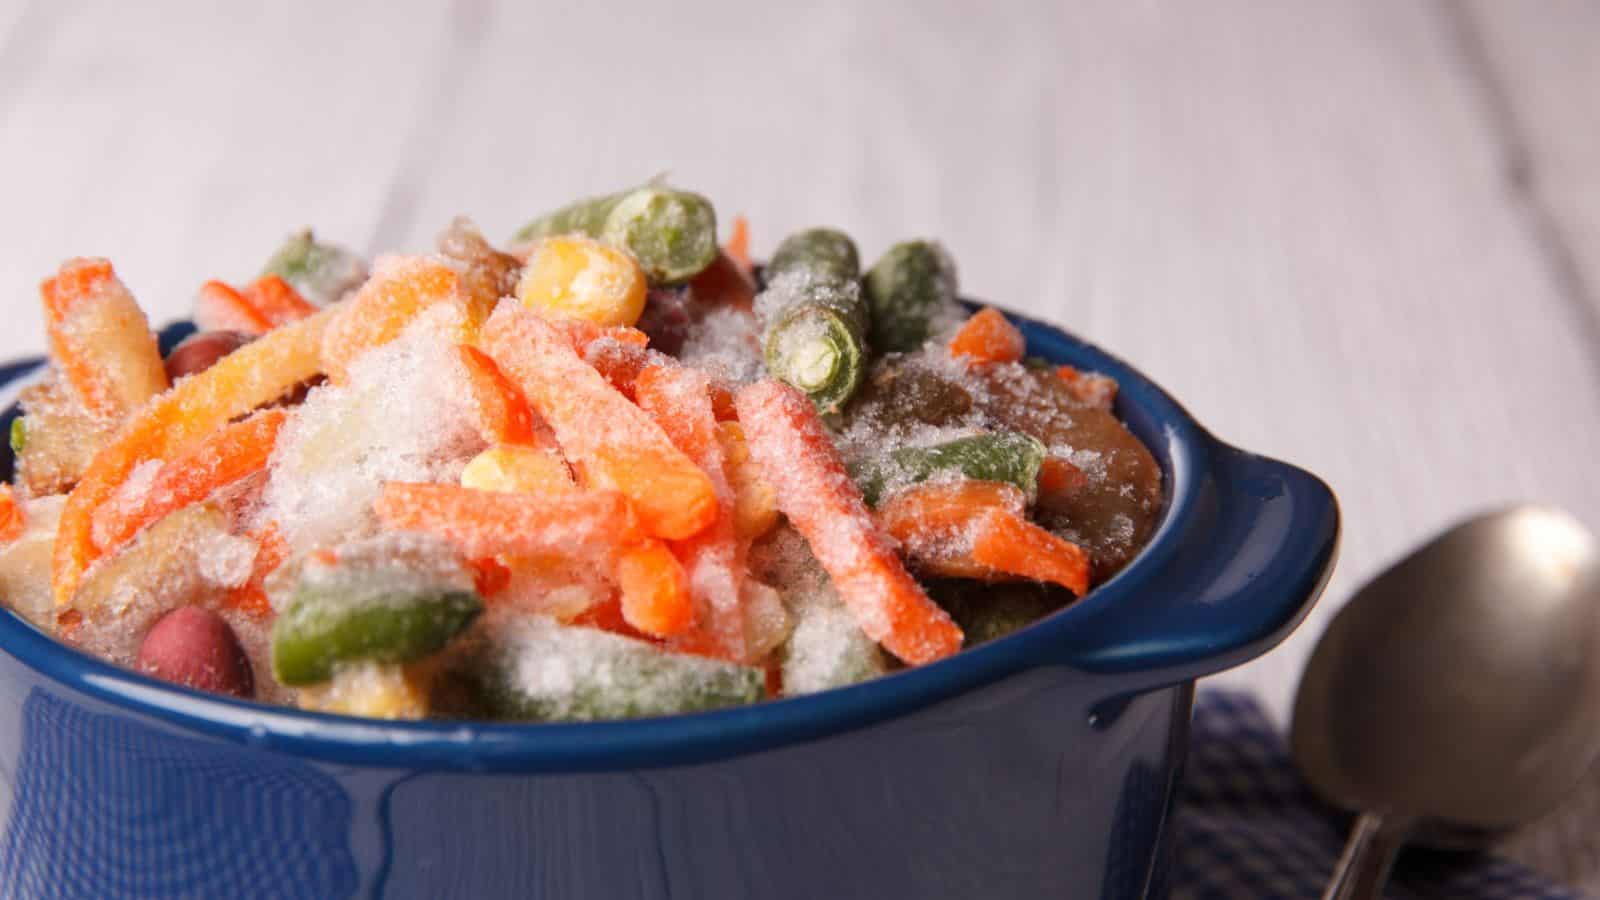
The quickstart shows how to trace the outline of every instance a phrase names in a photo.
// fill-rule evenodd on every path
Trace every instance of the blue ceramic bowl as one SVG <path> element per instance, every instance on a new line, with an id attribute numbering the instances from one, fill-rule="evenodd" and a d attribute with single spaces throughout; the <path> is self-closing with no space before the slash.
<path id="1" fill-rule="evenodd" d="M 1121 361 L 1052 327 L 1018 318 L 1033 354 L 1114 376 L 1121 384 L 1117 412 L 1152 451 L 1165 473 L 1166 510 L 1151 543 L 1127 569 L 1080 601 L 1018 633 L 934 664 L 825 694 L 680 717 L 590 724 L 387 723 L 296 711 L 192 692 L 118 668 L 60 645 L 9 613 L 0 612 L 0 891 L 6 897 L 565 898 L 1164 898 L 1171 811 L 1184 756 L 1194 679 L 1255 657 L 1278 643 L 1301 620 L 1331 571 L 1340 527 L 1336 501 L 1326 485 L 1301 469 L 1236 450 L 1212 437 L 1163 391 Z M 0 368 L 0 379 L 23 376 L 36 362 Z M 169 345 L 191 328 L 179 324 L 162 335 Z"/>

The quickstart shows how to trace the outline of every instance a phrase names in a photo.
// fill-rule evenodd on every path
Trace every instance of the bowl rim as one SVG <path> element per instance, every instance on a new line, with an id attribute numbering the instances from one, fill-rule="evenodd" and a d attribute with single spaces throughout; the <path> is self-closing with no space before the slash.
<path id="1" fill-rule="evenodd" d="M 440 720 L 394 722 L 307 711 L 195 691 L 128 670 L 56 641 L 11 611 L 0 606 L 0 650 L 54 683 L 114 708 L 222 741 L 252 745 L 330 763 L 451 771 L 608 771 L 705 762 L 809 741 L 895 719 L 1047 663 L 1049 648 L 1087 616 L 1098 616 L 1148 584 L 1176 552 L 1197 509 L 1205 460 L 1223 447 L 1164 390 L 1121 359 L 1055 326 L 1002 309 L 1025 332 L 1029 354 L 1113 376 L 1119 383 L 1116 412 L 1155 457 L 1163 473 L 1164 511 L 1146 546 L 1119 573 L 1081 599 L 1008 636 L 966 650 L 938 662 L 904 670 L 850 687 L 706 712 L 627 720 L 572 723 L 498 723 Z M 163 331 L 165 345 L 193 328 L 181 321 Z"/>

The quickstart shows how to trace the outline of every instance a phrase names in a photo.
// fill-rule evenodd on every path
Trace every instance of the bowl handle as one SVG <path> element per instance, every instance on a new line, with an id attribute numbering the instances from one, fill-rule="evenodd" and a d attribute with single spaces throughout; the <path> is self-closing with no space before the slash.
<path id="1" fill-rule="evenodd" d="M 1048 650 L 1049 662 L 1114 675 L 1134 692 L 1173 684 L 1232 667 L 1266 652 L 1288 635 L 1305 616 L 1331 575 L 1338 545 L 1340 517 L 1336 498 L 1326 484 L 1306 471 L 1208 439 L 1194 458 L 1198 486 L 1173 522 L 1181 533 L 1156 536 L 1158 544 L 1173 549 L 1151 567 L 1135 567 L 1088 596 L 1071 628 L 1062 627 Z"/>

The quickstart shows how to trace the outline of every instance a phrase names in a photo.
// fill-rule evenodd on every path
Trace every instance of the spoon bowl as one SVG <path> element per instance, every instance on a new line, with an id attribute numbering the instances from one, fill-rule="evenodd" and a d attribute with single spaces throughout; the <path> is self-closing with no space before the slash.
<path id="1" fill-rule="evenodd" d="M 1297 694 L 1291 737 L 1294 758 L 1315 789 L 1337 805 L 1369 814 L 1356 833 L 1394 837 L 1421 822 L 1432 823 L 1437 833 L 1490 833 L 1533 820 L 1560 804 L 1600 754 L 1600 544 L 1580 522 L 1555 508 L 1524 505 L 1473 518 L 1426 544 L 1363 587 L 1335 617 L 1313 653 Z"/>

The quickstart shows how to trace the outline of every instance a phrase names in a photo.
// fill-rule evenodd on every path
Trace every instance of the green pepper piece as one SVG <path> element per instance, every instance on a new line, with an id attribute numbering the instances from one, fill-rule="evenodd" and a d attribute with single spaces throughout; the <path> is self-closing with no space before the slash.
<path id="1" fill-rule="evenodd" d="M 331 679 L 336 665 L 346 661 L 409 662 L 436 652 L 480 614 L 484 605 L 472 590 L 409 586 L 376 573 L 364 573 L 375 577 L 373 585 L 364 588 L 357 579 L 312 582 L 302 576 L 289 607 L 275 620 L 270 644 L 274 676 L 285 685 L 311 684 Z"/>
<path id="2" fill-rule="evenodd" d="M 770 373 L 807 393 L 823 413 L 837 413 L 858 390 L 864 378 L 868 354 L 866 340 L 868 313 L 857 278 L 859 267 L 855 246 L 846 235 L 829 229 L 808 229 L 784 239 L 766 270 L 767 286 L 758 302 L 768 322 L 763 339 L 763 353 Z"/>
<path id="3" fill-rule="evenodd" d="M 924 240 L 911 240 L 892 246 L 866 274 L 863 283 L 872 323 L 869 338 L 874 348 L 881 352 L 907 352 L 918 349 L 932 334 L 940 318 L 953 318 L 957 307 L 957 276 L 954 261 L 938 243 Z"/>
<path id="4" fill-rule="evenodd" d="M 709 201 L 701 195 L 652 184 L 608 195 L 582 200 L 528 223 L 514 235 L 518 244 L 551 235 L 577 233 L 627 249 L 639 263 L 651 284 L 670 284 L 686 280 L 709 266 L 717 254 L 715 211 Z"/>
<path id="5" fill-rule="evenodd" d="M 26 446 L 26 432 L 25 417 L 19 416 L 12 421 L 9 431 L 9 444 L 14 456 L 22 454 Z"/>
<path id="6" fill-rule="evenodd" d="M 1030 503 L 1036 498 L 1038 474 L 1047 450 L 1041 442 L 1027 434 L 1006 431 L 973 435 L 926 447 L 902 447 L 883 456 L 870 458 L 854 467 L 853 476 L 869 504 L 876 506 L 890 488 L 898 488 L 924 481 L 938 473 L 957 472 L 967 479 L 1009 483 L 1022 490 Z"/>
<path id="7" fill-rule="evenodd" d="M 340 246 L 317 240 L 312 230 L 307 228 L 291 235 L 269 259 L 261 274 L 280 276 L 306 299 L 319 306 L 334 302 L 365 279 L 366 267 L 360 257 Z"/>
<path id="8" fill-rule="evenodd" d="M 788 272 L 802 270 L 817 278 L 826 277 L 841 281 L 856 281 L 860 275 L 859 254 L 853 241 L 841 231 L 825 228 L 811 228 L 788 236 L 775 249 L 763 272 L 768 282 Z"/>
<path id="9" fill-rule="evenodd" d="M 764 696 L 765 676 L 762 670 L 704 657 L 675 653 L 646 642 L 588 627 L 563 625 L 546 616 L 528 615 L 493 622 L 496 627 L 487 630 L 489 646 L 475 657 L 480 698 L 487 711 L 496 717 L 542 721 L 590 721 L 676 714 L 754 703 Z"/>

